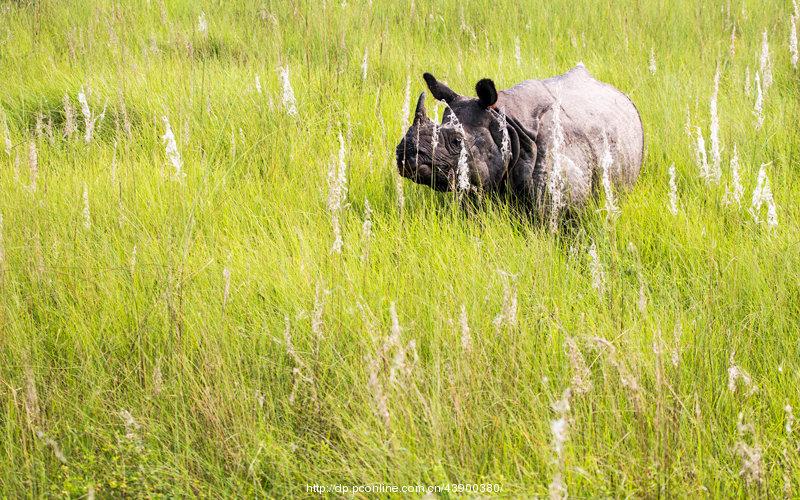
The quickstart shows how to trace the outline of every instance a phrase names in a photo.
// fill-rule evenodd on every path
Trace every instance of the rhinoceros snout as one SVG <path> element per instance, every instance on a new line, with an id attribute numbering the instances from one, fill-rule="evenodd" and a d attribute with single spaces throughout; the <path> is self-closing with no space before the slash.
<path id="1" fill-rule="evenodd" d="M 405 139 L 396 147 L 396 159 L 398 171 L 403 177 L 410 177 L 413 173 L 415 169 L 411 158 L 408 149 L 407 141 Z"/>

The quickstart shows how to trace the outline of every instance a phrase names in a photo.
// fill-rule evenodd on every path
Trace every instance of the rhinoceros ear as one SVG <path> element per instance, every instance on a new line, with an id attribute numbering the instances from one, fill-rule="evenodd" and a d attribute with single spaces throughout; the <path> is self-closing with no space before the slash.
<path id="1" fill-rule="evenodd" d="M 435 99 L 446 102 L 448 104 L 455 100 L 458 96 L 457 94 L 444 84 L 436 80 L 436 79 L 431 73 L 424 73 L 423 77 L 431 93 Z"/>
<path id="2" fill-rule="evenodd" d="M 476 93 L 479 99 L 480 104 L 485 108 L 490 108 L 496 103 L 498 96 L 494 82 L 490 79 L 481 79 L 476 85 Z"/>

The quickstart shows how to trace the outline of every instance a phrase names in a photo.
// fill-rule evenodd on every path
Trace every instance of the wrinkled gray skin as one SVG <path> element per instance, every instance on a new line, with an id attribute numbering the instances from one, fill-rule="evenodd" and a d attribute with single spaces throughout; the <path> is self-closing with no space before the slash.
<path id="1" fill-rule="evenodd" d="M 508 194 L 533 214 L 548 215 L 552 206 L 552 196 L 548 188 L 555 156 L 552 152 L 554 141 L 554 106 L 560 100 L 560 122 L 563 132 L 563 144 L 560 149 L 564 208 L 572 210 L 581 207 L 602 188 L 601 160 L 604 149 L 603 135 L 606 134 L 613 162 L 609 170 L 610 183 L 617 190 L 631 187 L 639 175 L 643 153 L 643 129 L 638 111 L 627 96 L 612 86 L 594 79 L 582 64 L 565 73 L 545 80 L 527 80 L 510 89 L 497 92 L 492 80 L 481 80 L 476 87 L 478 98 L 460 96 L 426 72 L 424 78 L 433 97 L 448 104 L 441 124 L 436 124 L 426 116 L 423 93 L 419 97 L 413 123 L 396 149 L 398 170 L 402 176 L 440 191 L 457 190 L 457 168 L 462 141 L 466 141 L 470 192 Z M 502 155 L 503 133 L 503 112 L 506 117 L 509 153 Z M 435 152 L 432 147 L 434 132 L 439 137 Z"/>

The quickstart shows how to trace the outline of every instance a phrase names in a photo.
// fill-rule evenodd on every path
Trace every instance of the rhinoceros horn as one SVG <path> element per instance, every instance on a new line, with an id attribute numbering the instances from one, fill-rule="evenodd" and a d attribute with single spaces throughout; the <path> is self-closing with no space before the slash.
<path id="1" fill-rule="evenodd" d="M 414 120 L 413 124 L 418 125 L 422 121 L 427 120 L 427 116 L 425 108 L 425 94 L 423 91 L 419 96 L 415 112 Z"/>

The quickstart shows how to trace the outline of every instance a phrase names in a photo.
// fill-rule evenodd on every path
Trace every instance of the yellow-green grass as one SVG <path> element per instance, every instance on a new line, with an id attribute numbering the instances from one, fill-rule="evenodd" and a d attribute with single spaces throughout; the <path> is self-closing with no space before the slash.
<path id="1" fill-rule="evenodd" d="M 798 406 L 798 325 L 800 321 L 800 190 L 798 168 L 800 73 L 791 66 L 789 48 L 791 2 L 776 1 L 694 2 L 527 2 L 385 1 L 208 2 L 141 1 L 7 2 L 0 5 L 0 117 L 10 129 L 11 155 L 0 152 L 1 273 L 0 278 L 0 490 L 4 496 L 97 495 L 307 496 L 307 485 L 497 483 L 508 496 L 544 495 L 559 469 L 571 496 L 776 496 L 800 489 L 800 457 L 796 432 L 786 435 L 787 405 Z M 594 75 L 630 94 L 645 122 L 646 154 L 640 181 L 619 200 L 621 215 L 608 221 L 601 199 L 562 235 L 522 220 L 497 200 L 469 215 L 453 197 L 402 181 L 401 208 L 393 150 L 400 137 L 406 79 L 411 78 L 411 100 L 425 88 L 420 74 L 427 70 L 467 95 L 480 77 L 491 77 L 499 88 L 564 72 L 581 60 Z M 723 178 L 716 186 L 702 180 L 685 127 L 687 112 L 709 141 L 709 104 L 717 64 L 720 71 L 719 107 Z M 590 370 L 591 391 L 572 394 L 563 462 L 556 460 L 550 423 L 560 416 L 550 407 L 575 380 L 566 341 L 571 336 Z M 340 131 L 344 139 L 349 193 L 341 213 L 344 251 L 332 254 L 333 230 L 327 203 L 329 165 L 337 160 Z M 764 30 L 768 32 L 774 84 L 764 94 L 764 127 L 757 131 L 753 94 L 744 95 L 746 70 L 755 78 Z M 83 118 L 74 136 L 62 138 L 65 93 L 74 107 L 83 86 L 94 114 L 109 106 L 90 143 L 83 142 Z M 760 164 L 764 163 L 777 207 L 778 228 L 756 223 L 748 211 Z M 397 347 L 380 357 L 392 334 L 391 303 L 396 304 L 402 346 L 413 340 L 404 372 L 388 380 Z M 745 193 L 740 206 L 723 204 L 734 143 L 738 149 Z M 163 115 L 170 118 L 187 177 L 178 183 L 165 153 Z M 279 67 L 288 66 L 299 116 L 288 116 L 282 104 Z M 760 453 L 761 481 L 742 473 L 742 443 Z M 679 211 L 669 213 L 669 165 L 676 165 Z M 600 294 L 594 284 L 590 244 L 596 247 L 604 282 Z M 39 156 L 36 190 L 30 188 L 29 150 L 33 141 Z M 53 122 L 54 138 L 35 135 L 38 112 Z M 516 293 L 516 322 L 495 320 Z M 752 378 L 729 389 L 729 371 L 734 365 Z M 461 306 L 468 319 L 472 349 L 462 348 Z M 372 208 L 372 239 L 362 237 L 366 199 Z M 208 21 L 207 35 L 197 30 L 201 10 Z M 89 196 L 89 228 L 84 218 L 84 186 Z M 386 397 L 388 422 L 375 403 Z M 286 347 L 286 317 L 295 355 Z M 647 69 L 652 49 L 657 71 Z M 360 66 L 367 50 L 366 81 Z M 728 49 L 735 25 L 735 53 Z"/>

